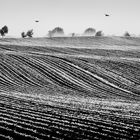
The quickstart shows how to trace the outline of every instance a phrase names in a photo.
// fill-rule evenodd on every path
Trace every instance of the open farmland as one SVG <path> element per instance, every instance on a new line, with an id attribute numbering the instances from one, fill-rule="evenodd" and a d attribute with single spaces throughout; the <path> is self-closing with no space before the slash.
<path id="1" fill-rule="evenodd" d="M 140 139 L 140 38 L 103 37 L 77 37 L 73 38 L 67 37 L 49 38 L 20 39 L 8 38 L 0 39 L 0 139 L 43 139 L 53 139 L 57 140 L 66 139 L 104 139 L 116 139 L 127 140 L 131 139 L 136 140 Z"/>

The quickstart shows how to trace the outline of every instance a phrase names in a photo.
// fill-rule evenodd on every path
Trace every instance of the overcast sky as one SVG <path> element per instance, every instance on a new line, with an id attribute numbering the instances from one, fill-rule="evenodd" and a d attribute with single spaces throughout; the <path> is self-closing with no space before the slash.
<path id="1" fill-rule="evenodd" d="M 122 35 L 126 30 L 133 34 L 140 35 L 140 0 L 0 0 L 0 28 L 6 24 L 9 28 L 9 36 L 20 36 L 22 31 L 26 31 L 33 28 L 36 36 L 45 36 L 49 30 L 53 29 L 53 28 L 58 26 L 63 28 L 66 34 L 74 32 L 77 33 L 83 33 L 86 28 L 91 27 L 95 28 L 97 30 L 101 30 L 107 35 Z M 107 13 L 110 14 L 110 17 L 106 17 L 103 15 Z M 36 24 L 35 20 L 39 20 L 40 22 Z"/>

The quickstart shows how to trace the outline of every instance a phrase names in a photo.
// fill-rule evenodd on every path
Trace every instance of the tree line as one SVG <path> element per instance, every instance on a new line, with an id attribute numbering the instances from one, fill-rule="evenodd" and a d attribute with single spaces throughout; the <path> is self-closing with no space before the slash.
<path id="1" fill-rule="evenodd" d="M 91 27 L 90 27 L 86 29 L 82 35 L 85 36 L 104 36 L 104 33 L 101 31 L 95 31 L 97 30 Z M 51 38 L 51 37 L 64 36 L 64 32 L 63 28 L 59 27 L 55 27 L 53 30 L 49 30 L 47 35 Z M 27 37 L 32 38 L 34 33 L 32 28 L 31 30 L 29 30 L 26 32 L 22 32 L 21 35 L 22 38 L 26 38 Z M 4 26 L 0 29 L 0 34 L 3 38 L 8 32 L 8 28 L 6 25 Z M 130 37 L 131 35 L 130 36 L 129 32 L 125 32 L 123 36 L 126 37 Z M 77 35 L 75 33 L 71 33 L 72 38 L 73 37 Z"/>
<path id="2" fill-rule="evenodd" d="M 97 31 L 93 28 L 90 27 L 86 29 L 83 34 L 85 36 L 103 36 L 103 32 L 101 31 L 99 31 L 95 32 Z M 48 31 L 48 35 L 49 37 L 58 36 L 63 36 L 64 34 L 64 32 L 63 28 L 59 27 L 57 27 L 52 30 Z M 72 38 L 73 37 L 77 35 L 74 33 L 71 34 Z"/>

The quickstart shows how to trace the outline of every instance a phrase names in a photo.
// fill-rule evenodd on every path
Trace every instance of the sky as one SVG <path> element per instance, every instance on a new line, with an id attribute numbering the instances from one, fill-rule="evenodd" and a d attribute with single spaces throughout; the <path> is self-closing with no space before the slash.
<path id="1" fill-rule="evenodd" d="M 26 31 L 30 29 L 34 29 L 34 36 L 43 37 L 47 35 L 48 31 L 53 29 L 56 27 L 62 27 L 66 35 L 70 33 L 76 33 L 81 34 L 89 27 L 95 28 L 97 31 L 102 30 L 105 35 L 122 35 L 126 30 L 131 34 L 140 35 L 140 0 L 0 0 L 0 28 L 7 24 L 9 31 L 8 36 L 19 37 L 21 36 L 21 32 Z M 105 16 L 106 13 L 111 15 L 108 17 Z M 35 20 L 39 20 L 39 22 L 35 22 Z"/>

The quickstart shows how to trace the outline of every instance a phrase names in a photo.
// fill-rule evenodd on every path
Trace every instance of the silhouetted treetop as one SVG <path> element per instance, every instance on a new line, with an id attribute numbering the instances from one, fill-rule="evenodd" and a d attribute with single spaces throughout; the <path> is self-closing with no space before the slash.
<path id="1" fill-rule="evenodd" d="M 64 31 L 63 28 L 59 27 L 57 27 L 55 28 L 51 31 L 52 36 L 53 35 L 64 35 Z"/>
<path id="2" fill-rule="evenodd" d="M 28 37 L 32 37 L 33 35 L 33 29 L 29 30 L 28 30 L 26 34 Z"/>
<path id="3" fill-rule="evenodd" d="M 103 36 L 103 32 L 101 31 L 97 31 L 95 35 L 96 36 Z"/>
<path id="4" fill-rule="evenodd" d="M 0 33 L 2 37 L 6 35 L 4 34 L 7 34 L 8 32 L 8 27 L 6 25 L 0 29 Z"/>
<path id="5" fill-rule="evenodd" d="M 25 32 L 24 32 L 21 33 L 22 38 L 28 37 L 27 36 Z"/>
<path id="6" fill-rule="evenodd" d="M 21 34 L 22 39 L 23 38 L 28 37 L 32 37 L 33 35 L 33 29 L 29 30 L 28 29 L 27 33 L 23 32 Z"/>
<path id="7" fill-rule="evenodd" d="M 4 28 L 3 26 L 2 29 L 4 32 L 4 33 L 8 33 L 8 28 L 5 24 Z"/>
<path id="8" fill-rule="evenodd" d="M 124 33 L 124 37 L 130 37 L 130 35 L 127 31 Z"/>
<path id="9" fill-rule="evenodd" d="M 87 28 L 84 32 L 84 35 L 94 35 L 96 31 L 95 29 L 90 27 L 91 28 Z"/>

